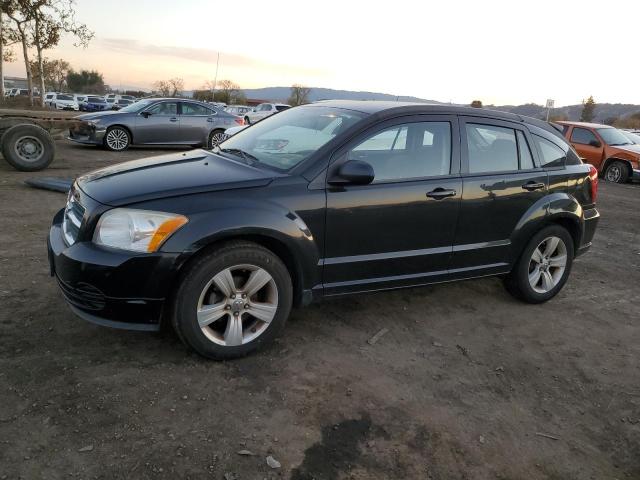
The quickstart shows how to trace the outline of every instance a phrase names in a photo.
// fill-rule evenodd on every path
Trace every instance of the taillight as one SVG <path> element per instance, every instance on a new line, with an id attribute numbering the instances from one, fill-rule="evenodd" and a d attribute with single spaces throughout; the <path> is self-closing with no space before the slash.
<path id="1" fill-rule="evenodd" d="M 238 117 L 234 119 L 237 124 L 241 126 L 245 125 L 244 124 L 244 119 L 239 117 Z"/>
<path id="2" fill-rule="evenodd" d="M 589 165 L 590 169 L 589 176 L 590 180 L 591 192 L 591 199 L 594 204 L 596 201 L 598 190 L 598 171 L 593 165 Z"/>

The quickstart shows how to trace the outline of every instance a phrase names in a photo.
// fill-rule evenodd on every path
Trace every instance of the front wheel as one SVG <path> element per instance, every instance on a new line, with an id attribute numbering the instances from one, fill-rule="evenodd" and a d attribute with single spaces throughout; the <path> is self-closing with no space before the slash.
<path id="1" fill-rule="evenodd" d="M 614 161 L 608 165 L 605 171 L 604 176 L 605 180 L 610 182 L 619 183 L 626 183 L 628 179 L 629 175 L 628 169 L 626 164 L 620 161 Z"/>
<path id="2" fill-rule="evenodd" d="M 209 135 L 208 144 L 208 149 L 212 149 L 225 140 L 226 140 L 227 136 L 224 132 L 223 130 L 214 130 L 216 131 L 212 131 Z"/>
<path id="3" fill-rule="evenodd" d="M 542 229 L 530 240 L 512 271 L 505 280 L 505 285 L 510 293 L 522 300 L 529 303 L 541 303 L 550 300 L 562 289 L 569 276 L 574 255 L 573 239 L 566 229 L 558 225 L 552 225 Z"/>
<path id="4" fill-rule="evenodd" d="M 245 116 L 244 121 L 246 125 L 251 125 L 251 121 L 249 117 L 247 116 Z"/>
<path id="5" fill-rule="evenodd" d="M 6 131 L 2 137 L 2 153 L 7 162 L 19 171 L 38 171 L 44 169 L 53 161 L 55 153 L 55 145 L 51 137 L 47 131 L 36 125 L 23 124 L 13 126 Z"/>
<path id="6" fill-rule="evenodd" d="M 108 149 L 114 151 L 123 151 L 127 149 L 130 145 L 131 139 L 129 132 L 123 127 L 110 127 L 107 131 L 104 138 L 104 146 Z"/>
<path id="7" fill-rule="evenodd" d="M 183 276 L 174 298 L 173 325 L 182 341 L 202 356 L 220 360 L 244 356 L 274 339 L 283 327 L 291 310 L 293 293 L 290 275 L 282 261 L 270 251 L 259 245 L 249 242 L 232 242 L 194 261 Z"/>

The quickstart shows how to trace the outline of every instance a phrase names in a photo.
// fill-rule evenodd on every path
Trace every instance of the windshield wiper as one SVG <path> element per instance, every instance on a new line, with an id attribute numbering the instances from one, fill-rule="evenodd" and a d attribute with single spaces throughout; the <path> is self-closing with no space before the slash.
<path id="1" fill-rule="evenodd" d="M 222 148 L 218 147 L 219 151 L 225 153 L 229 153 L 233 155 L 239 156 L 245 160 L 248 160 L 253 163 L 260 162 L 258 158 L 251 154 L 241 149 L 233 148 Z"/>

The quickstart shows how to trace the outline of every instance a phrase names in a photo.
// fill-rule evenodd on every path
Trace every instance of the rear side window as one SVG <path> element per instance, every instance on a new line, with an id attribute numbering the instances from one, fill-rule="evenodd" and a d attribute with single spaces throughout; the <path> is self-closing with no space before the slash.
<path id="1" fill-rule="evenodd" d="M 534 167 L 533 161 L 529 145 L 523 132 L 518 130 L 517 133 L 518 148 L 520 160 L 520 169 L 523 170 L 533 169 Z"/>
<path id="2" fill-rule="evenodd" d="M 194 115 L 203 116 L 207 116 L 213 113 L 207 108 L 203 106 L 197 104 L 189 103 L 182 103 L 182 115 L 187 115 L 196 116 Z"/>
<path id="3" fill-rule="evenodd" d="M 566 157 L 566 151 L 556 144 L 540 136 L 534 134 L 533 137 L 539 152 L 542 167 L 559 167 L 564 166 Z"/>
<path id="4" fill-rule="evenodd" d="M 511 171 L 518 170 L 518 149 L 515 131 L 509 128 L 488 125 L 474 124 L 468 123 L 466 126 L 466 133 L 468 150 L 469 170 L 470 173 L 477 173 Z"/>
<path id="5" fill-rule="evenodd" d="M 574 143 L 589 145 L 593 141 L 597 141 L 595 134 L 591 131 L 584 128 L 574 127 L 572 132 L 570 141 Z"/>

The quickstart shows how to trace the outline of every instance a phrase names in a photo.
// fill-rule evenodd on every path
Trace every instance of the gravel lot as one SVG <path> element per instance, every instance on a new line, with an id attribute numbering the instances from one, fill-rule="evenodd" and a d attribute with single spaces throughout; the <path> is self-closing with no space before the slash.
<path id="1" fill-rule="evenodd" d="M 22 180 L 35 176 L 73 176 L 110 163 L 157 154 L 159 150 L 135 149 L 119 154 L 59 141 L 57 158 L 48 170 L 33 174 L 19 173 L 0 161 L 0 202 L 4 224 L 0 232 L 0 478 L 90 478 L 337 479 L 640 479 L 640 185 L 600 185 L 601 220 L 592 251 L 576 261 L 570 281 L 560 295 L 546 305 L 529 306 L 511 299 L 496 278 L 332 300 L 294 312 L 282 338 L 274 345 L 238 362 L 214 363 L 187 352 L 172 333 L 154 334 L 110 330 L 85 323 L 71 314 L 48 271 L 45 241 L 51 218 L 66 200 L 63 194 L 27 188 Z M 366 341 L 384 328 L 389 330 L 372 346 Z M 270 455 L 282 465 L 271 469 L 266 459 Z"/>

